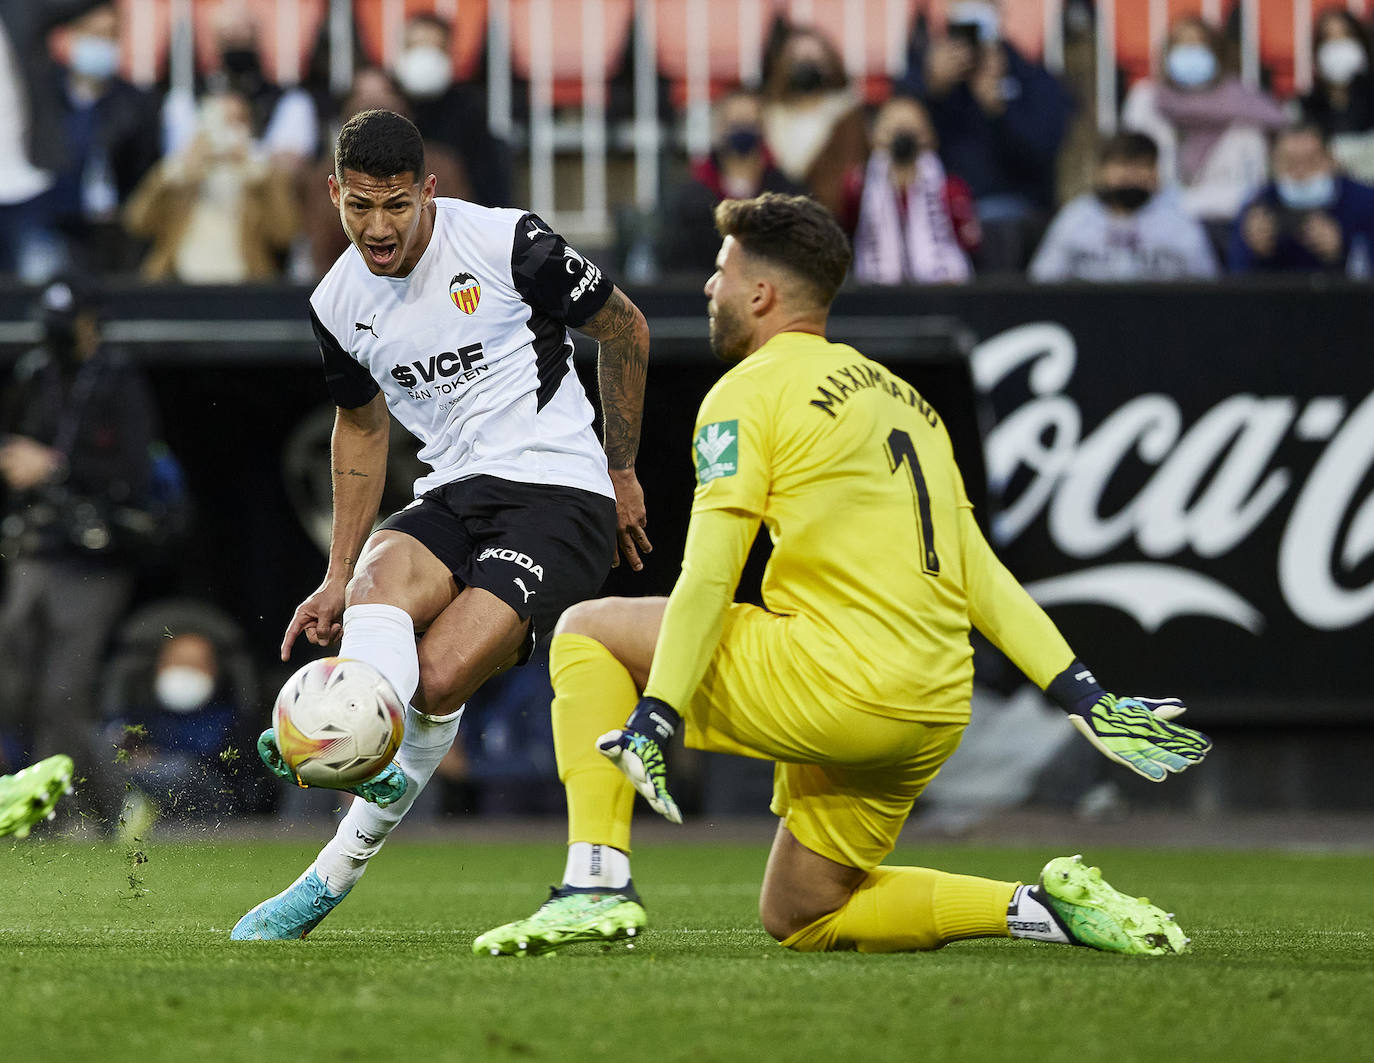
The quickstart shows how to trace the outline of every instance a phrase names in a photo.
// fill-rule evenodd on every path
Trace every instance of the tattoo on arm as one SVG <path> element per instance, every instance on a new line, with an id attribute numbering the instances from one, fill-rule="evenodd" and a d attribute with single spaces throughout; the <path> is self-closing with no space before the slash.
<path id="1" fill-rule="evenodd" d="M 638 448 L 648 361 L 648 331 L 635 305 L 616 287 L 606 304 L 579 329 L 599 341 L 598 378 L 604 429 L 604 446 L 610 468 L 623 469 L 633 466 Z"/>
<path id="2" fill-rule="evenodd" d="M 370 475 L 355 468 L 350 468 L 347 470 L 339 469 L 335 469 L 335 474 L 342 476 L 350 476 L 355 477 L 366 478 Z"/>

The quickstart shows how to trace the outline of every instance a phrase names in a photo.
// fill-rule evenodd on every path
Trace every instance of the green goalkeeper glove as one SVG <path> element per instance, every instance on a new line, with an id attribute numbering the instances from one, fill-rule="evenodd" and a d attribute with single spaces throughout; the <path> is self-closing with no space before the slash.
<path id="1" fill-rule="evenodd" d="M 1204 759 L 1213 744 L 1205 734 L 1172 722 L 1187 709 L 1180 700 L 1117 696 L 1104 691 L 1086 668 L 1076 661 L 1051 683 L 1046 692 L 1068 712 L 1070 722 L 1102 754 L 1153 782 L 1162 782 L 1172 773 L 1179 773 Z"/>

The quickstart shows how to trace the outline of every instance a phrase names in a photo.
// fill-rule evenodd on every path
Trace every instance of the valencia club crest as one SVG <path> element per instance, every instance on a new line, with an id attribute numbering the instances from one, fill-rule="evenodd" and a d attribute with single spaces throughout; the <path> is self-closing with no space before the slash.
<path id="1" fill-rule="evenodd" d="M 477 310 L 481 295 L 480 283 L 471 273 L 463 272 L 451 278 L 450 287 L 450 297 L 455 306 L 465 314 L 470 315 Z"/>

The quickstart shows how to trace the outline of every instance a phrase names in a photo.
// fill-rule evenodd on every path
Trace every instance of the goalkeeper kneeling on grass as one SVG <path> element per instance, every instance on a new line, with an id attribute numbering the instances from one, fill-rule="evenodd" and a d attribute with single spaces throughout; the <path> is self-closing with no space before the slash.
<path id="1" fill-rule="evenodd" d="M 1174 723 L 1181 702 L 1116 697 L 1102 689 L 1050 620 L 1000 563 L 975 524 L 945 428 L 936 412 L 904 381 L 851 347 L 825 340 L 827 310 L 850 265 L 848 243 L 827 212 L 808 199 L 771 195 L 722 203 L 715 213 L 723 243 L 706 289 L 712 349 L 731 366 L 702 403 L 694 439 L 697 483 L 681 576 L 670 597 L 586 601 L 565 613 L 551 645 L 555 745 L 568 798 L 570 841 L 563 883 L 532 916 L 481 934 L 472 947 L 482 955 L 529 955 L 577 942 L 629 939 L 645 928 L 645 911 L 630 879 L 630 823 L 635 790 L 673 823 L 682 819 L 668 787 L 662 748 L 680 727 L 688 746 L 775 761 L 773 811 L 781 818 L 759 896 L 762 925 L 781 943 L 796 950 L 925 951 L 962 938 L 1012 936 L 1139 954 L 1180 953 L 1188 941 L 1169 913 L 1117 891 L 1075 857 L 1052 859 L 1032 886 L 884 863 L 916 798 L 954 751 L 967 724 L 972 683 L 970 627 L 981 630 L 1066 711 L 1079 731 L 1105 755 L 1155 782 L 1202 760 L 1211 745 L 1204 735 Z M 731 600 L 760 520 L 775 544 L 762 586 L 766 610 Z"/>

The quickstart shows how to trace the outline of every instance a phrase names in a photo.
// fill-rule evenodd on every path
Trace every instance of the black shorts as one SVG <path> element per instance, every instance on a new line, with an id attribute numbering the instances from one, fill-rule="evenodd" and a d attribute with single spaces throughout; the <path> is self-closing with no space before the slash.
<path id="1" fill-rule="evenodd" d="M 616 506 L 614 500 L 593 492 L 562 486 L 518 482 L 482 475 L 435 487 L 384 521 L 380 528 L 410 534 L 448 567 L 459 587 L 482 587 L 508 604 L 523 619 L 532 619 L 531 633 L 544 638 L 567 607 L 594 596 L 608 574 L 616 547 Z"/>

